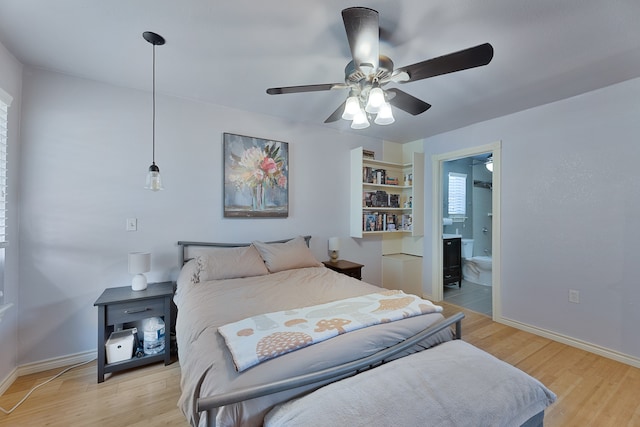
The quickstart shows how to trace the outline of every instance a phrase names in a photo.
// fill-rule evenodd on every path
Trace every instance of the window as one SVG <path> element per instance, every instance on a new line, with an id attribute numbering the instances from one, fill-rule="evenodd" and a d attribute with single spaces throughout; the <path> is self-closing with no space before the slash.
<path id="1" fill-rule="evenodd" d="M 465 174 L 450 172 L 448 175 L 449 180 L 448 189 L 448 214 L 451 216 L 465 217 L 466 213 L 466 183 L 467 175 Z"/>
<path id="2" fill-rule="evenodd" d="M 6 247 L 7 243 L 6 223 L 7 211 L 7 152 L 8 130 L 8 109 L 13 98 L 0 88 L 0 248 Z"/>

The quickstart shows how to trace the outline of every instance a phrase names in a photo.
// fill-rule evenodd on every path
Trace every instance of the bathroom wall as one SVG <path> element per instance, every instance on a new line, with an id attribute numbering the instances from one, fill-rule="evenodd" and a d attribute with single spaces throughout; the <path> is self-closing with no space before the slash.
<path id="1" fill-rule="evenodd" d="M 474 241 L 474 245 L 473 256 L 490 256 L 492 249 L 491 233 L 492 231 L 492 201 L 492 189 L 474 185 L 473 181 L 481 181 L 484 183 L 492 183 L 492 173 L 487 170 L 483 162 L 479 162 L 476 160 L 472 168 L 472 190 L 471 196 L 472 204 L 472 216 L 470 220 L 472 223 L 472 234 Z"/>

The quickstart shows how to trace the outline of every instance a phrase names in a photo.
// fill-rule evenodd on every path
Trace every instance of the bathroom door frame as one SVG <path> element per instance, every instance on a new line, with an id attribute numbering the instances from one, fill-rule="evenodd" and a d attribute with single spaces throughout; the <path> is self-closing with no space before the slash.
<path id="1" fill-rule="evenodd" d="M 485 145 L 472 147 L 451 152 L 432 155 L 432 204 L 433 208 L 432 221 L 432 282 L 431 296 L 436 301 L 440 301 L 444 298 L 443 285 L 442 229 L 443 217 L 443 166 L 445 162 L 478 155 L 491 153 L 493 157 L 492 198 L 492 316 L 494 320 L 501 318 L 501 215 L 500 210 L 501 204 L 500 200 L 501 188 L 501 140 Z"/>

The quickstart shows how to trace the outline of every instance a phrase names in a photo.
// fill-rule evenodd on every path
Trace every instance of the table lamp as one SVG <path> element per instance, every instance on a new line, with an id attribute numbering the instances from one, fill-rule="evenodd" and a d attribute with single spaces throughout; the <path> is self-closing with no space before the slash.
<path id="1" fill-rule="evenodd" d="M 337 262 L 339 256 L 338 252 L 340 248 L 340 241 L 338 237 L 332 237 L 328 239 L 328 244 L 330 255 L 330 261 L 333 263 Z"/>
<path id="2" fill-rule="evenodd" d="M 138 252 L 134 252 L 128 254 L 128 265 L 129 273 L 134 275 L 132 282 L 132 290 L 137 291 L 145 290 L 147 287 L 147 277 L 143 274 L 150 271 L 150 253 Z"/>

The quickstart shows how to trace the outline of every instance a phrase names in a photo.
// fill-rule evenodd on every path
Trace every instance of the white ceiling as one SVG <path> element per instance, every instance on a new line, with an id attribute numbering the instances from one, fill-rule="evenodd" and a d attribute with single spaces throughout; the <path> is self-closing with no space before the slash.
<path id="1" fill-rule="evenodd" d="M 0 0 L 0 42 L 24 64 L 130 88 L 150 90 L 152 47 L 141 36 L 147 30 L 161 34 L 168 42 L 156 48 L 157 92 L 284 118 L 294 122 L 310 123 L 398 142 L 407 142 L 557 100 L 640 76 L 640 0 L 412 0 L 347 2 L 340 0 L 313 1 L 275 0 L 182 0 Z M 264 93 L 267 87 L 343 82 L 345 65 L 351 59 L 340 11 L 350 6 L 364 6 L 379 10 L 383 40 L 379 52 L 390 57 L 397 68 L 487 42 L 494 46 L 494 60 L 487 66 L 401 85 L 401 89 L 433 105 L 431 109 L 416 117 L 395 109 L 396 122 L 389 126 L 373 125 L 365 130 L 351 130 L 345 120 L 329 124 L 322 123 L 348 96 L 345 90 L 271 96 Z"/>

